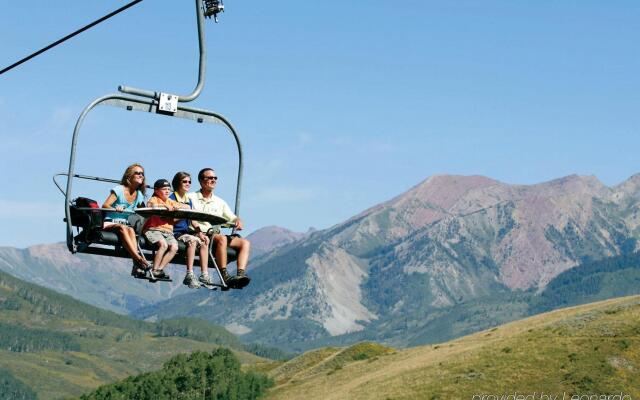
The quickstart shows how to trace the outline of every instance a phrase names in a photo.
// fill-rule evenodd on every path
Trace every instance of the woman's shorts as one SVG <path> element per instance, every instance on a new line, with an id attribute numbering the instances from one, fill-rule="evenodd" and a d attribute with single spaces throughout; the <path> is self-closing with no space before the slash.
<path id="1" fill-rule="evenodd" d="M 175 238 L 172 233 L 165 232 L 165 231 L 150 229 L 144 233 L 146 239 L 150 242 L 154 244 L 164 240 L 169 246 L 173 244 L 177 246 L 178 244 Z"/>
<path id="2" fill-rule="evenodd" d="M 181 241 L 188 245 L 190 243 L 195 242 L 198 248 L 199 247 L 203 244 L 203 241 L 198 237 L 193 235 L 187 234 L 183 234 L 176 239 L 180 241 Z"/>

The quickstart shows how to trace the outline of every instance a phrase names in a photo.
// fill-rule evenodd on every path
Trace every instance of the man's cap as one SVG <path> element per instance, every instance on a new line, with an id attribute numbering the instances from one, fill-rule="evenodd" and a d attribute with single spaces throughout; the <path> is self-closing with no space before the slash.
<path id="1" fill-rule="evenodd" d="M 154 189 L 158 189 L 162 188 L 167 187 L 171 188 L 171 185 L 169 181 L 165 179 L 158 179 L 154 184 Z"/>

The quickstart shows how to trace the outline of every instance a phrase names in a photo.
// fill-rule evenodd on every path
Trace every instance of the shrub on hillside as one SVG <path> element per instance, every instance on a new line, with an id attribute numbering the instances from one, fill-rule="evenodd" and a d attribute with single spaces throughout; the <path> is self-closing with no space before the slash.
<path id="1" fill-rule="evenodd" d="M 7 324 L 0 322 L 0 348 L 6 350 L 14 352 L 36 352 L 46 350 L 55 350 L 59 351 L 74 350 L 79 350 L 80 346 L 75 338 L 69 334 L 41 329 L 34 329 L 17 325 Z"/>

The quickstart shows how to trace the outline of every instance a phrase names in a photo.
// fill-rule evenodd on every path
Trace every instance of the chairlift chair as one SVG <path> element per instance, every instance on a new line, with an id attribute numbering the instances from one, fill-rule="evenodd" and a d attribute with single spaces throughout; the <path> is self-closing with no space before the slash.
<path id="1" fill-rule="evenodd" d="M 108 178 L 77 174 L 75 170 L 76 147 L 81 128 L 88 113 L 98 106 L 111 106 L 127 110 L 158 114 L 190 120 L 198 124 L 212 124 L 223 125 L 234 137 L 238 153 L 238 168 L 234 212 L 239 216 L 243 165 L 242 147 L 237 132 L 229 121 L 221 115 L 213 111 L 185 106 L 179 103 L 189 102 L 198 97 L 203 88 L 206 63 L 206 53 L 203 23 L 205 15 L 217 17 L 217 13 L 224 11 L 222 3 L 205 0 L 207 5 L 203 7 L 202 0 L 195 0 L 200 56 L 198 82 L 192 94 L 182 96 L 161 92 L 156 92 L 121 86 L 117 89 L 123 94 L 110 94 L 95 99 L 81 113 L 76 123 L 72 139 L 68 172 L 54 175 L 53 181 L 65 198 L 66 245 L 71 254 L 82 253 L 104 256 L 129 258 L 130 256 L 123 247 L 120 238 L 116 233 L 101 229 L 104 213 L 112 210 L 88 207 L 75 200 L 73 192 L 73 183 L 75 179 L 91 180 L 108 183 L 121 183 L 117 180 Z M 147 243 L 143 235 L 138 235 L 139 250 L 147 259 L 153 252 L 155 247 Z M 186 245 L 179 241 L 179 250 L 171 263 L 186 265 L 185 255 Z M 220 282 L 217 286 L 228 289 L 221 276 L 210 247 L 209 256 L 211 263 L 216 269 Z M 237 258 L 236 251 L 228 247 L 228 261 L 233 263 Z M 67 177 L 66 190 L 62 188 L 58 181 L 61 176 Z"/>

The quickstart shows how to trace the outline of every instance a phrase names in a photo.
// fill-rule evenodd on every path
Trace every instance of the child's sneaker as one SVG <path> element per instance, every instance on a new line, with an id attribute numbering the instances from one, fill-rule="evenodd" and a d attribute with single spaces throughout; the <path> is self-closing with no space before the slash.
<path id="1" fill-rule="evenodd" d="M 188 272 L 185 277 L 183 281 L 183 284 L 187 286 L 191 289 L 196 289 L 200 288 L 200 284 L 193 273 L 192 272 Z"/>
<path id="2" fill-rule="evenodd" d="M 209 286 L 214 284 L 213 280 L 212 279 L 209 275 L 200 275 L 199 278 L 199 282 L 205 285 Z"/>

